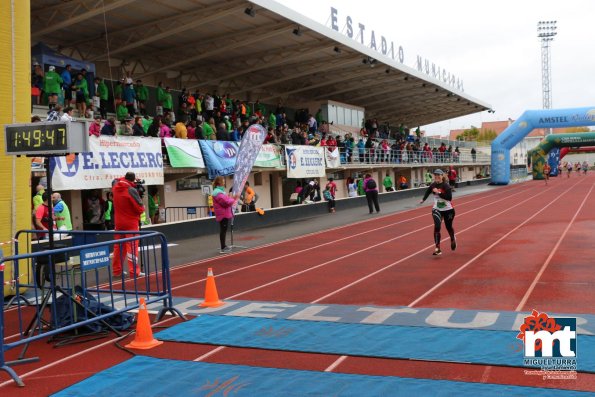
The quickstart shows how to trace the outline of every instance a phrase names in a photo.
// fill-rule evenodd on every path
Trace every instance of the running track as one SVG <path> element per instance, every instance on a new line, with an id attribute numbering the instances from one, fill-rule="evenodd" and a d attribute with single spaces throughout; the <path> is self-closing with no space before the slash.
<path id="1" fill-rule="evenodd" d="M 215 270 L 219 295 L 224 299 L 422 307 L 518 311 L 536 309 L 547 312 L 593 313 L 595 272 L 590 269 L 594 251 L 590 242 L 595 223 L 595 210 L 589 205 L 595 198 L 595 176 L 580 177 L 574 174 L 572 178 L 553 178 L 548 187 L 540 180 L 505 187 L 455 200 L 456 215 L 455 224 L 459 247 L 455 253 L 450 252 L 447 233 L 443 230 L 443 256 L 432 257 L 432 223 L 429 205 L 381 216 L 371 216 L 369 220 L 178 267 L 172 270 L 173 295 L 199 298 L 203 296 L 206 269 L 211 266 Z M 524 369 L 448 363 L 382 359 L 193 345 L 168 342 L 143 354 L 166 358 L 363 374 L 386 375 L 496 383 L 595 391 L 595 375 L 579 373 L 577 380 L 544 381 L 537 377 L 524 375 Z M 0 393 L 15 396 L 47 395 L 129 358 L 129 354 L 115 346 L 113 338 L 55 349 L 43 342 L 30 347 L 30 355 L 39 355 L 42 360 L 38 363 L 14 367 L 28 386 L 18 389 L 5 373 L 0 373 Z M 15 313 L 13 309 L 7 312 L 6 336 L 14 335 Z M 170 326 L 179 320 L 165 319 L 158 326 Z M 11 351 L 7 359 L 14 359 L 15 353 Z"/>

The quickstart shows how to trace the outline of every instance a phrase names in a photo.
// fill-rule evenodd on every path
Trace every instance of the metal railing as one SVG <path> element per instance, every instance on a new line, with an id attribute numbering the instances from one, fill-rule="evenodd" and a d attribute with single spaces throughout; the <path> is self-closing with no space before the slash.
<path id="1" fill-rule="evenodd" d="M 46 242 L 37 243 L 37 252 L 19 253 L 19 238 L 26 238 L 28 247 L 34 235 L 40 231 L 24 230 L 15 235 L 15 255 L 0 259 L 0 285 L 10 284 L 15 296 L 0 310 L 0 369 L 6 371 L 19 386 L 25 385 L 10 366 L 38 361 L 37 357 L 25 358 L 29 344 L 44 338 L 56 338 L 68 333 L 68 337 L 58 342 L 63 344 L 79 337 L 113 332 L 117 335 L 132 324 L 132 317 L 128 312 L 139 307 L 141 297 L 158 309 L 158 320 L 168 311 L 183 318 L 182 314 L 173 307 L 167 242 L 163 234 L 149 231 L 112 232 L 106 231 L 54 231 L 56 235 L 68 236 L 55 242 L 57 248 L 47 249 Z M 16 361 L 5 361 L 5 352 L 22 346 L 22 350 Z M 12 264 L 12 274 L 6 275 L 4 270 L 7 263 Z M 121 274 L 114 274 L 116 261 L 122 266 Z M 103 241 L 77 245 L 76 243 L 87 239 Z M 23 281 L 24 267 L 28 267 L 30 276 Z M 126 278 L 126 270 L 130 270 L 130 279 Z M 2 289 L 2 302 L 6 298 Z M 6 314 L 11 317 L 5 322 Z"/>
<path id="2" fill-rule="evenodd" d="M 210 211 L 208 206 L 182 206 L 178 207 L 165 207 L 165 222 L 173 222 L 185 220 L 196 219 L 211 216 Z"/>

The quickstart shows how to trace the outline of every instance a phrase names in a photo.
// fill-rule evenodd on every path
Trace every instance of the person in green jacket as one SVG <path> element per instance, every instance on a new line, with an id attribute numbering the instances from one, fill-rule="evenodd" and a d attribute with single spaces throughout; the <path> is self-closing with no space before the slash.
<path id="1" fill-rule="evenodd" d="M 89 96 L 88 84 L 84 77 L 81 73 L 78 73 L 75 81 L 73 84 L 73 88 L 76 92 L 76 103 L 79 114 L 79 117 L 85 117 L 86 112 L 87 100 Z"/>
<path id="2" fill-rule="evenodd" d="M 118 106 L 116 111 L 117 119 L 119 122 L 124 123 L 125 119 L 128 117 L 129 117 L 128 109 L 122 101 Z"/>
<path id="3" fill-rule="evenodd" d="M 49 66 L 49 70 L 44 74 L 43 79 L 43 91 L 47 94 L 48 98 L 48 106 L 50 110 L 53 110 L 58 100 L 58 96 L 61 91 L 61 86 L 63 81 L 59 74 L 55 72 L 55 66 Z"/>
<path id="4" fill-rule="evenodd" d="M 117 107 L 122 101 L 123 95 L 123 87 L 124 79 L 120 79 L 122 80 L 118 82 L 116 82 L 116 85 L 114 89 L 114 105 L 117 109 Z"/>
<path id="5" fill-rule="evenodd" d="M 172 112 L 173 108 L 173 100 L 169 85 L 167 86 L 163 95 L 163 107 L 164 115 L 167 113 Z"/>
<path id="6" fill-rule="evenodd" d="M 275 128 L 276 126 L 276 114 L 275 116 L 274 112 L 271 112 L 269 116 L 268 123 L 269 126 Z"/>
<path id="7" fill-rule="evenodd" d="M 429 170 L 427 170 L 424 176 L 424 181 L 427 186 L 430 186 L 434 180 L 433 175 Z"/>
<path id="8" fill-rule="evenodd" d="M 394 191 L 393 185 L 393 181 L 389 174 L 387 173 L 383 181 L 383 186 L 385 187 L 385 191 L 387 192 L 391 192 Z"/>
<path id="9" fill-rule="evenodd" d="M 158 106 L 163 106 L 163 103 L 165 91 L 163 88 L 163 83 L 161 82 L 159 82 L 157 87 L 156 90 L 156 94 L 157 102 Z"/>
<path id="10" fill-rule="evenodd" d="M 108 95 L 109 95 L 107 86 L 102 78 L 96 77 L 95 82 L 97 85 L 96 96 L 98 96 L 100 101 L 99 109 L 102 119 L 107 119 L 107 105 Z"/>
<path id="11" fill-rule="evenodd" d="M 142 127 L 145 133 L 145 137 L 146 135 L 147 137 L 149 128 L 152 123 L 152 120 L 148 117 L 150 116 L 145 115 L 142 119 Z"/>
<path id="12" fill-rule="evenodd" d="M 57 192 L 52 194 L 52 201 L 54 213 L 56 221 L 56 226 L 58 230 L 72 230 L 72 225 L 70 213 L 69 209 L 65 202 L 61 199 L 61 194 Z"/>
<path id="13" fill-rule="evenodd" d="M 361 196 L 365 195 L 365 192 L 363 184 L 363 178 L 360 178 L 357 183 L 357 187 L 358 195 L 362 195 Z"/>
<path id="14" fill-rule="evenodd" d="M 135 89 L 136 95 L 136 96 L 139 106 L 141 115 L 146 115 L 146 100 L 147 102 L 149 96 L 149 92 L 147 87 L 143 85 L 142 81 L 140 79 L 136 81 Z"/>
<path id="15" fill-rule="evenodd" d="M 33 205 L 33 213 L 35 213 L 38 207 L 43 204 L 43 199 L 42 197 L 45 190 L 44 186 L 40 184 L 36 186 L 36 195 L 32 197 L 34 198 L 32 199 Z"/>
<path id="16" fill-rule="evenodd" d="M 208 122 L 205 122 L 201 124 L 204 136 L 204 138 L 207 140 L 214 140 L 215 138 L 215 132 L 211 126 Z"/>
<path id="17" fill-rule="evenodd" d="M 104 223 L 107 230 L 114 230 L 114 224 L 115 220 L 114 215 L 113 196 L 112 192 L 106 192 L 106 199 L 104 203 Z"/>

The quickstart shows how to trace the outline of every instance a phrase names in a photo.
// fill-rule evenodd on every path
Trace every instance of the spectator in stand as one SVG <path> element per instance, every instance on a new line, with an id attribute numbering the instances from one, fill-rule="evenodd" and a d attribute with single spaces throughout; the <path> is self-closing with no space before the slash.
<path id="1" fill-rule="evenodd" d="M 380 209 L 378 201 L 378 189 L 376 181 L 371 177 L 371 174 L 366 174 L 363 183 L 363 185 L 367 201 L 370 215 L 375 207 L 377 213 L 380 213 Z"/>
<path id="2" fill-rule="evenodd" d="M 393 181 L 389 174 L 390 173 L 387 173 L 383 181 L 383 186 L 385 187 L 385 191 L 387 192 L 391 192 L 394 191 L 393 184 L 394 186 Z"/>
<path id="3" fill-rule="evenodd" d="M 384 158 L 383 161 L 386 162 L 390 162 L 390 146 L 387 140 L 385 139 L 384 138 L 381 144 L 381 148 L 384 154 Z"/>
<path id="4" fill-rule="evenodd" d="M 52 110 L 48 112 L 48 117 L 47 115 L 46 121 L 50 122 L 55 121 L 59 121 L 61 116 L 62 106 L 58 104 Z"/>
<path id="5" fill-rule="evenodd" d="M 33 71 L 31 77 L 31 86 L 32 104 L 36 104 L 39 105 L 42 96 L 43 86 L 43 72 L 39 63 L 35 62 L 33 66 Z"/>
<path id="6" fill-rule="evenodd" d="M 96 90 L 96 94 L 99 98 L 99 107 L 98 109 L 102 118 L 105 119 L 107 116 L 107 104 L 109 92 L 108 94 L 108 88 L 103 79 L 99 78 L 95 78 Z"/>
<path id="7" fill-rule="evenodd" d="M 264 144 L 269 144 L 276 143 L 276 140 L 273 127 L 269 126 L 267 129 L 267 133 L 264 140 Z"/>
<path id="8" fill-rule="evenodd" d="M 70 105 L 72 102 L 72 84 L 71 65 L 67 64 L 64 69 L 60 75 L 62 82 L 62 87 L 64 91 L 64 104 Z"/>
<path id="9" fill-rule="evenodd" d="M 136 112 L 135 105 L 136 95 L 133 84 L 126 84 L 123 91 L 123 101 L 126 105 L 128 112 L 128 114 L 132 117 L 134 116 Z"/>
<path id="10" fill-rule="evenodd" d="M 316 132 L 318 128 L 318 124 L 316 120 L 312 114 L 309 114 L 308 117 L 308 132 L 313 133 L 315 133 Z"/>
<path id="11" fill-rule="evenodd" d="M 453 162 L 457 163 L 460 162 L 460 151 L 458 146 L 457 146 L 454 151 L 453 154 Z"/>
<path id="12" fill-rule="evenodd" d="M 135 136 L 145 136 L 145 132 L 143 126 L 143 118 L 139 116 L 138 116 L 134 118 L 134 124 L 132 128 L 132 135 Z"/>
<path id="13" fill-rule="evenodd" d="M 229 136 L 225 123 L 219 123 L 218 128 L 217 126 L 216 140 L 221 141 L 227 141 L 229 140 Z"/>
<path id="14" fill-rule="evenodd" d="M 160 128 L 159 133 L 159 137 L 162 138 L 168 138 L 172 137 L 171 130 L 171 129 L 167 124 L 162 121 L 161 121 L 159 126 Z"/>
<path id="15" fill-rule="evenodd" d="M 126 107 L 124 101 L 117 105 L 116 114 L 117 120 L 121 123 L 123 123 L 127 117 L 130 117 L 128 108 Z"/>
<path id="16" fill-rule="evenodd" d="M 359 161 L 360 163 L 364 163 L 365 159 L 365 144 L 362 138 L 360 138 L 357 144 L 358 151 L 359 157 Z"/>
<path id="17" fill-rule="evenodd" d="M 213 117 L 214 113 L 215 105 L 215 99 L 209 94 L 211 93 L 206 93 L 206 95 L 204 99 L 204 106 L 206 117 L 207 120 Z"/>
<path id="18" fill-rule="evenodd" d="M 59 74 L 55 72 L 55 66 L 49 66 L 49 70 L 44 74 L 43 79 L 43 91 L 47 94 L 48 100 L 48 106 L 51 111 L 57 104 L 58 100 L 58 96 L 61 91 L 62 79 Z"/>
<path id="19" fill-rule="evenodd" d="M 163 95 L 163 109 L 164 115 L 172 112 L 173 110 L 173 100 L 170 87 L 166 85 L 165 91 Z"/>
<path id="20" fill-rule="evenodd" d="M 156 97 L 158 109 L 157 110 L 157 115 L 162 117 L 163 113 L 163 104 L 165 96 L 165 91 L 163 88 L 163 83 L 159 81 L 156 90 Z"/>
<path id="21" fill-rule="evenodd" d="M 146 100 L 147 102 L 149 96 L 149 92 L 147 87 L 143 85 L 142 81 L 140 79 L 136 81 L 135 92 L 136 99 L 138 102 L 138 107 L 140 112 L 143 116 L 147 114 L 146 109 Z"/>
<path id="22" fill-rule="evenodd" d="M 319 108 L 315 116 L 315 119 L 317 123 L 319 126 L 322 125 L 323 121 L 322 114 L 322 110 L 323 109 Z"/>
<path id="23" fill-rule="evenodd" d="M 203 129 L 204 124 L 202 120 L 201 119 L 197 119 L 197 124 L 195 132 L 195 136 L 197 140 L 204 140 L 205 138 L 204 132 Z"/>
<path id="24" fill-rule="evenodd" d="M 276 125 L 276 115 L 272 112 L 271 112 L 268 119 L 268 126 L 275 127 Z"/>
<path id="25" fill-rule="evenodd" d="M 101 130 L 101 135 L 105 135 L 112 136 L 116 134 L 115 120 L 114 118 L 110 118 L 105 121 L 104 125 Z"/>
<path id="26" fill-rule="evenodd" d="M 365 148 L 366 154 L 365 152 L 366 158 L 366 163 L 369 163 L 373 161 L 374 148 L 374 144 L 373 140 L 369 135 L 368 137 L 365 144 Z"/>
<path id="27" fill-rule="evenodd" d="M 476 160 L 476 151 L 474 147 L 473 146 L 470 152 L 472 157 L 472 160 L 475 164 Z"/>
<path id="28" fill-rule="evenodd" d="M 446 151 L 447 149 L 445 143 L 441 143 L 441 145 L 438 149 L 439 155 L 438 162 L 445 162 L 446 155 Z"/>
<path id="29" fill-rule="evenodd" d="M 60 121 L 69 122 L 74 120 L 73 115 L 73 108 L 69 106 L 64 109 L 64 112 L 60 118 Z"/>
<path id="30" fill-rule="evenodd" d="M 453 151 L 452 145 L 449 145 L 446 151 L 446 162 L 450 162 L 452 161 L 452 157 Z"/>
<path id="31" fill-rule="evenodd" d="M 125 136 L 132 136 L 133 134 L 133 127 L 134 119 L 131 117 L 127 117 L 124 119 L 124 123 L 122 123 L 120 130 L 118 134 L 118 135 Z"/>
<path id="32" fill-rule="evenodd" d="M 87 99 L 89 95 L 88 84 L 82 73 L 78 73 L 75 81 L 73 84 L 73 88 L 76 92 L 76 104 L 78 111 L 80 117 L 86 114 Z"/>
<path id="33" fill-rule="evenodd" d="M 185 124 L 181 121 L 178 121 L 176 124 L 174 129 L 175 137 L 181 139 L 187 139 L 188 137 L 188 131 Z"/>
<path id="34" fill-rule="evenodd" d="M 192 120 L 186 125 L 187 133 L 187 139 L 196 139 L 196 120 Z"/>
<path id="35" fill-rule="evenodd" d="M 156 116 L 149 127 L 147 134 L 147 136 L 156 138 L 161 136 L 160 135 L 160 130 L 162 122 L 162 117 L 160 116 Z"/>
<path id="36" fill-rule="evenodd" d="M 98 115 L 94 117 L 94 122 L 90 124 L 89 129 L 89 136 L 94 136 L 99 137 L 101 134 L 101 117 Z"/>
<path id="37" fill-rule="evenodd" d="M 188 106 L 186 102 L 181 102 L 179 106 L 177 120 L 184 123 L 188 122 L 189 119 L 190 121 L 190 112 L 188 108 Z"/>
<path id="38" fill-rule="evenodd" d="M 348 137 L 350 138 L 347 138 L 344 144 L 345 151 L 345 155 L 347 163 L 351 163 L 352 161 L 352 157 L 355 145 L 353 137 Z"/>

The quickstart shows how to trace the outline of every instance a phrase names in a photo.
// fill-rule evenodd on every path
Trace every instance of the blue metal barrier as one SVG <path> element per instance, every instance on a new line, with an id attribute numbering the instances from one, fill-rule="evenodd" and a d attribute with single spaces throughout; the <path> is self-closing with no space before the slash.
<path id="1" fill-rule="evenodd" d="M 173 305 L 167 242 L 163 234 L 151 231 L 55 231 L 56 235 L 69 238 L 55 239 L 55 249 L 47 249 L 44 242 L 37 242 L 37 252 L 19 253 L 19 239 L 26 236 L 28 244 L 38 231 L 25 229 L 15 235 L 15 255 L 3 258 L 0 262 L 0 285 L 4 285 L 4 263 L 12 263 L 13 273 L 9 279 L 15 294 L 10 302 L 16 309 L 6 313 L 4 304 L 0 313 L 0 369 L 6 370 L 19 386 L 24 386 L 22 381 L 9 366 L 38 360 L 38 358 L 24 358 L 29 344 L 43 338 L 56 338 L 59 334 L 72 333 L 66 341 L 82 336 L 97 335 L 92 332 L 83 333 L 82 327 L 102 330 L 102 336 L 111 331 L 120 336 L 117 325 L 113 323 L 114 319 L 124 317 L 123 313 L 139 308 L 140 297 L 145 298 L 147 305 L 161 303 L 157 316 L 157 322 L 167 312 L 185 318 Z M 5 362 L 5 352 L 16 347 L 23 347 L 17 361 Z M 17 318 L 15 329 L 5 329 L 5 313 Z M 28 266 L 31 275 L 28 280 L 21 280 L 19 267 Z M 5 332 L 9 332 L 19 339 L 9 343 L 4 342 Z M 114 274 L 114 262 L 119 259 L 122 269 L 121 274 Z M 81 245 L 73 244 L 80 241 L 99 241 L 94 243 Z M 126 269 L 130 275 L 128 279 Z"/>

